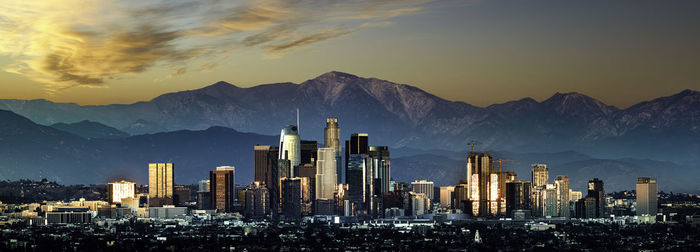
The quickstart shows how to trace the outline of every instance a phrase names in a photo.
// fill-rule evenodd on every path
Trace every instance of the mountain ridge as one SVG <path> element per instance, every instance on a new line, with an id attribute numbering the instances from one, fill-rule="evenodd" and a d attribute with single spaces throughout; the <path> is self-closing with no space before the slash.
<path id="1" fill-rule="evenodd" d="M 370 133 L 370 144 L 427 149 L 448 149 L 463 148 L 467 142 L 476 139 L 483 143 L 483 148 L 510 150 L 530 149 L 534 151 L 549 152 L 572 150 L 595 156 L 607 154 L 642 158 L 655 152 L 652 144 L 660 140 L 654 136 L 669 136 L 664 141 L 683 144 L 664 151 L 668 159 L 683 159 L 683 163 L 700 161 L 700 157 L 677 151 L 700 149 L 700 131 L 700 104 L 697 91 L 685 90 L 672 96 L 660 97 L 622 110 L 581 93 L 557 93 L 540 102 L 530 98 L 482 107 L 444 99 L 412 86 L 374 78 L 365 78 L 347 73 L 332 71 L 298 84 L 286 82 L 243 88 L 221 81 L 203 88 L 164 94 L 149 101 L 123 105 L 82 106 L 71 104 L 9 100 L 0 100 L 0 109 L 10 109 L 41 124 L 87 120 L 99 122 L 134 135 L 184 129 L 201 130 L 214 126 L 223 126 L 246 132 L 274 135 L 285 125 L 295 123 L 295 108 L 301 109 L 301 131 L 305 138 L 321 139 L 326 116 L 340 118 L 341 136 L 356 132 Z"/>

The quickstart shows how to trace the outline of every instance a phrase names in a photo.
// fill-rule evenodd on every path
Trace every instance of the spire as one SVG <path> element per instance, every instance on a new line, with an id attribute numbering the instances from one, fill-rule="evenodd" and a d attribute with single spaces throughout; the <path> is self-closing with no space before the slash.
<path id="1" fill-rule="evenodd" d="M 297 115 L 297 121 L 296 126 L 297 124 L 297 132 L 300 136 L 299 131 L 300 133 L 299 120 L 300 122 L 299 115 L 299 108 L 296 109 Z"/>

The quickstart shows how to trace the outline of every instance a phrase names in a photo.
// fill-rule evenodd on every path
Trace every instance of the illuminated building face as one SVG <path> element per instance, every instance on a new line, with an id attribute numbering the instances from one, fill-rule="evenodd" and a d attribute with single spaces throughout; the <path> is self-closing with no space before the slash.
<path id="1" fill-rule="evenodd" d="M 109 195 L 112 203 L 121 203 L 122 199 L 129 198 L 134 198 L 135 192 L 135 184 L 130 182 L 123 181 L 121 182 L 109 183 Z"/>

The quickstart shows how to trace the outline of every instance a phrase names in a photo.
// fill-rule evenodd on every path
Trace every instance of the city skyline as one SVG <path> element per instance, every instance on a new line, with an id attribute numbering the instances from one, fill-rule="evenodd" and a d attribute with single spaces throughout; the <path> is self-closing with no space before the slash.
<path id="1" fill-rule="evenodd" d="M 556 92 L 581 92 L 622 108 L 656 96 L 667 95 L 686 89 L 697 89 L 698 74 L 692 66 L 700 51 L 698 38 L 685 31 L 697 29 L 699 4 L 694 1 L 677 1 L 673 3 L 620 1 L 613 3 L 603 1 L 554 3 L 547 1 L 504 3 L 496 1 L 370 1 L 322 3 L 305 2 L 287 3 L 272 0 L 209 4 L 185 0 L 174 2 L 146 1 L 140 4 L 126 2 L 92 1 L 89 8 L 73 9 L 72 0 L 50 2 L 12 3 L 0 8 L 3 21 L 0 32 L 7 40 L 0 44 L 0 79 L 5 85 L 0 86 L 1 99 L 32 99 L 45 98 L 59 102 L 73 102 L 81 104 L 122 104 L 148 100 L 162 93 L 199 88 L 209 83 L 227 81 L 245 87 L 268 83 L 292 81 L 298 83 L 324 72 L 337 70 L 410 84 L 450 100 L 483 106 L 517 99 L 523 96 L 541 100 Z M 487 87 L 478 93 L 467 92 L 477 86 Z"/>

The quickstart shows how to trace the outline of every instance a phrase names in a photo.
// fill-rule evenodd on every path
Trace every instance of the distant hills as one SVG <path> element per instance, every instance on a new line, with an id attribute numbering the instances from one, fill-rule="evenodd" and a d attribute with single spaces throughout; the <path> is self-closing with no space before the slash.
<path id="1" fill-rule="evenodd" d="M 85 120 L 80 122 L 72 123 L 58 123 L 51 125 L 51 127 L 80 136 L 86 138 L 90 139 L 94 138 L 109 139 L 115 139 L 127 137 L 129 136 L 129 134 L 106 125 L 96 122 Z"/>
<path id="2" fill-rule="evenodd" d="M 644 160 L 659 165 L 658 169 L 680 169 L 690 174 L 700 169 L 700 91 L 685 90 L 677 94 L 640 103 L 622 110 L 580 93 L 558 93 L 540 103 L 530 98 L 482 107 L 444 100 L 415 87 L 373 78 L 364 78 L 342 72 L 329 72 L 300 84 L 280 83 L 241 88 L 223 81 L 200 89 L 164 94 L 149 101 L 123 105 L 85 106 L 41 100 L 0 100 L 0 109 L 12 111 L 39 124 L 31 127 L 47 134 L 47 138 L 60 136 L 64 144 L 70 141 L 72 150 L 63 150 L 60 144 L 49 150 L 67 155 L 80 153 L 82 159 L 96 158 L 95 162 L 105 157 L 104 151 L 117 151 L 121 154 L 137 156 L 141 153 L 152 153 L 148 158 L 168 159 L 178 157 L 204 169 L 212 169 L 196 154 L 211 155 L 195 149 L 192 154 L 178 153 L 177 140 L 167 140 L 175 136 L 204 136 L 218 131 L 237 144 L 236 137 L 248 137 L 247 146 L 235 149 L 249 154 L 231 153 L 230 161 L 219 157 L 219 161 L 247 166 L 252 172 L 252 163 L 241 162 L 252 158 L 252 146 L 257 143 L 276 143 L 275 137 L 284 125 L 295 123 L 295 108 L 301 108 L 300 133 L 304 139 L 322 140 L 326 116 L 338 117 L 343 139 L 355 132 L 369 133 L 370 145 L 386 145 L 411 154 L 403 157 L 396 155 L 392 171 L 410 167 L 420 162 L 439 168 L 448 160 L 432 161 L 429 156 L 449 152 L 464 155 L 468 141 L 476 140 L 483 143 L 476 147 L 480 150 L 498 150 L 504 159 L 518 159 L 507 155 L 523 153 L 573 153 L 587 158 L 562 160 L 561 166 L 575 161 L 596 160 L 619 160 L 618 166 L 608 165 L 608 169 L 624 166 L 641 168 Z M 136 149 L 149 146 L 147 142 L 134 146 L 138 139 L 145 141 L 167 141 L 169 149 Z M 604 162 L 580 162 L 570 167 L 603 167 Z M 528 163 L 510 164 L 517 169 L 527 169 Z M 551 158 L 544 156 L 537 162 L 552 163 Z M 432 173 L 450 175 L 449 171 L 436 171 Z M 451 156 L 452 160 L 463 162 L 463 158 Z M 16 167 L 27 165 L 16 160 Z M 519 177 L 530 177 L 525 170 Z M 93 161 L 85 160 L 83 165 L 89 166 Z M 124 162 L 117 159 L 105 159 L 111 162 Z M 7 145 L 0 139 L 0 149 Z M 416 177 L 426 177 L 416 170 Z M 26 133 L 27 138 L 39 133 Z M 210 148 L 203 143 L 199 148 Z M 40 125 L 51 125 L 56 128 L 44 127 Z M 35 147 L 42 150 L 50 147 Z"/>
<path id="3" fill-rule="evenodd" d="M 147 179 L 147 163 L 152 162 L 174 162 L 176 166 L 175 178 L 178 183 L 194 183 L 208 176 L 208 171 L 217 166 L 226 165 L 233 165 L 238 167 L 236 174 L 241 179 L 236 182 L 247 183 L 253 178 L 253 145 L 258 144 L 276 144 L 278 137 L 238 132 L 229 128 L 215 127 L 199 131 L 182 130 L 170 132 L 132 136 L 116 139 L 87 139 L 77 135 L 46 126 L 39 125 L 21 116 L 9 111 L 0 110 L 0 180 L 33 179 L 45 178 L 67 184 L 105 183 L 113 179 L 128 179 L 144 183 Z"/>

